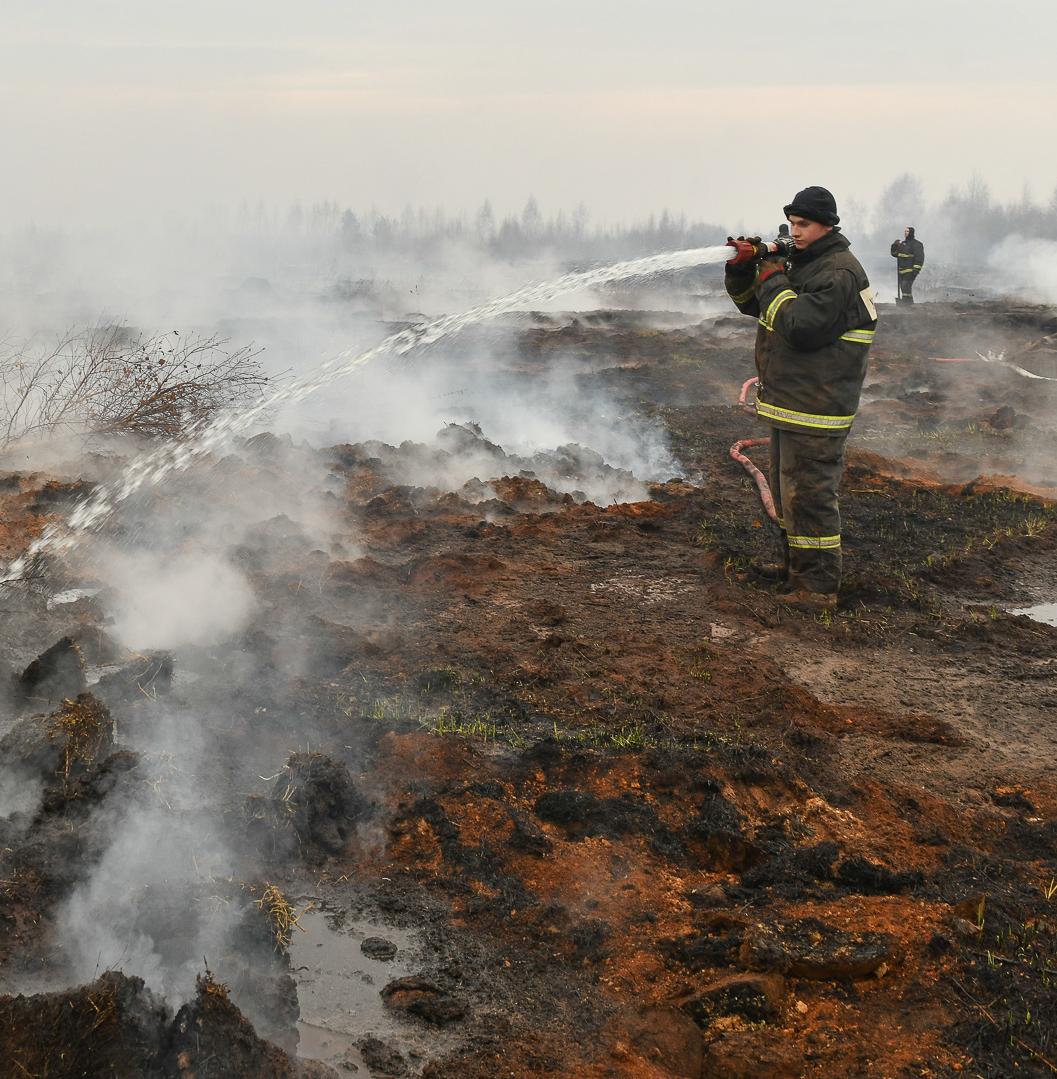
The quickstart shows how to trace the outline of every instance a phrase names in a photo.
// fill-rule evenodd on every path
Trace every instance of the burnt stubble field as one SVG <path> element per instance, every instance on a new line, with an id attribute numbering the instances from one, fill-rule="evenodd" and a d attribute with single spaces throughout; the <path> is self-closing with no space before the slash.
<path id="1" fill-rule="evenodd" d="M 735 402 L 752 363 L 752 322 L 725 317 L 692 324 L 628 313 L 522 317 L 496 361 L 512 380 L 530 380 L 558 354 L 577 385 L 664 429 L 683 474 L 644 487 L 585 445 L 517 458 L 471 422 L 446 426 L 430 443 L 355 443 L 312 449 L 266 433 L 129 501 L 109 527 L 106 575 L 91 545 L 39 563 L 31 579 L 0 592 L 0 672 L 7 690 L 0 745 L 0 1076 L 526 1076 L 758 1079 L 1050 1075 L 1057 1071 L 1057 781 L 1057 627 L 1015 611 L 1057 602 L 1057 385 L 976 355 L 1057 377 L 1057 314 L 1001 302 L 884 308 L 842 492 L 846 578 L 838 612 L 821 618 L 784 612 L 749 563 L 777 555 L 777 540 L 750 479 L 727 454 L 732 442 L 765 433 Z M 83 467 L 0 474 L 0 555 L 7 560 L 121 462 L 96 454 Z M 248 616 L 191 644 L 158 648 L 152 630 L 175 603 L 162 591 L 132 618 L 122 605 L 122 574 L 146 592 L 160 568 L 205 561 L 218 565 L 215 583 L 188 606 L 245 607 Z M 445 485 L 451 461 L 474 461 L 474 479 Z"/>

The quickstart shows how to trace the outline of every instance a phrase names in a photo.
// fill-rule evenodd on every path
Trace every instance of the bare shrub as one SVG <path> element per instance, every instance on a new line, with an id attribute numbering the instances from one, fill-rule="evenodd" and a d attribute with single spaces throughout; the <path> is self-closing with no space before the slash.
<path id="1" fill-rule="evenodd" d="M 229 349 L 227 340 L 216 335 L 183 337 L 176 331 L 151 336 L 132 333 L 118 325 L 102 325 L 65 335 L 52 346 L 34 351 L 9 346 L 0 356 L 0 448 L 36 436 L 61 432 L 124 433 L 147 437 L 176 437 L 210 419 L 218 410 L 257 398 L 268 380 L 257 361 L 260 350 L 251 346 Z"/>

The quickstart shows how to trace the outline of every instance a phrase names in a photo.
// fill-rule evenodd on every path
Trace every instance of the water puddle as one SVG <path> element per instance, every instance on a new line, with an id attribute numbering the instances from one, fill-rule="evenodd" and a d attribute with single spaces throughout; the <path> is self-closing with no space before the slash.
<path id="1" fill-rule="evenodd" d="M 684 578 L 668 577 L 653 578 L 635 574 L 625 574 L 589 585 L 591 592 L 610 592 L 638 602 L 646 606 L 652 606 L 673 601 L 678 596 L 692 592 L 696 586 L 694 582 Z"/>
<path id="2" fill-rule="evenodd" d="M 126 664 L 120 663 L 108 663 L 104 664 L 87 664 L 84 669 L 86 683 L 89 688 L 96 685 L 105 676 L 122 671 Z M 199 681 L 201 677 L 199 673 L 176 666 L 173 671 L 171 685 L 173 689 L 184 689 Z"/>
<path id="3" fill-rule="evenodd" d="M 1012 609 L 1008 613 L 1016 615 L 1024 615 L 1034 620 L 1053 626 L 1057 626 L 1057 603 L 1047 603 L 1026 608 Z"/>
<path id="4" fill-rule="evenodd" d="M 75 588 L 56 593 L 49 597 L 46 604 L 48 610 L 52 610 L 57 606 L 74 603 L 81 599 L 94 597 L 100 592 L 101 588 Z"/>
<path id="5" fill-rule="evenodd" d="M 418 1074 L 427 1061 L 451 1045 L 451 1040 L 431 1030 L 419 1029 L 393 1016 L 384 1005 L 379 992 L 391 981 L 418 971 L 416 960 L 420 953 L 414 932 L 364 920 L 344 920 L 342 915 L 317 909 L 302 914 L 299 923 L 305 931 L 294 933 L 290 948 L 292 974 L 297 983 L 300 1012 L 298 1055 L 338 1066 L 353 1065 L 366 1075 L 371 1073 L 356 1044 L 367 1035 L 380 1039 L 402 1054 L 409 1064 L 409 1074 Z M 390 953 L 392 958 L 379 958 Z"/>
<path id="6" fill-rule="evenodd" d="M 106 664 L 89 664 L 85 666 L 84 671 L 87 686 L 91 687 L 95 685 L 106 675 L 114 673 L 121 670 L 121 664 L 111 663 Z"/>

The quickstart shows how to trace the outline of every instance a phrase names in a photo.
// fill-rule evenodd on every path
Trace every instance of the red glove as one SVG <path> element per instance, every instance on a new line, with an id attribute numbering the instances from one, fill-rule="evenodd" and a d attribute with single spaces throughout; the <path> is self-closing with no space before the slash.
<path id="1" fill-rule="evenodd" d="M 726 262 L 728 266 L 736 266 L 749 264 L 761 258 L 766 252 L 759 236 L 749 237 L 727 238 L 727 244 L 733 248 L 735 252 L 734 256 Z"/>

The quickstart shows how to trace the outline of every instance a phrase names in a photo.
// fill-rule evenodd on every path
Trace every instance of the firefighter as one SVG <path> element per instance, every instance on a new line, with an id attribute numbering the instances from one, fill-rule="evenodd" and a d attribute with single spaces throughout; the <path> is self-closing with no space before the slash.
<path id="1" fill-rule="evenodd" d="M 846 440 L 857 410 L 877 318 L 870 282 L 840 229 L 836 203 L 830 191 L 816 186 L 801 190 L 783 210 L 791 226 L 792 244 L 785 247 L 789 255 L 754 259 L 745 243 L 727 266 L 725 285 L 738 310 L 759 320 L 755 350 L 759 380 L 757 414 L 771 426 L 769 481 L 778 511 L 785 556 L 783 565 L 763 573 L 783 582 L 779 601 L 809 613 L 834 609 L 841 580 L 841 530 L 838 497 Z"/>
<path id="2" fill-rule="evenodd" d="M 912 290 L 914 281 L 924 265 L 924 245 L 915 237 L 915 227 L 907 226 L 904 231 L 904 239 L 895 241 L 891 244 L 891 256 L 897 259 L 898 286 L 897 293 L 897 303 L 914 303 Z"/>

